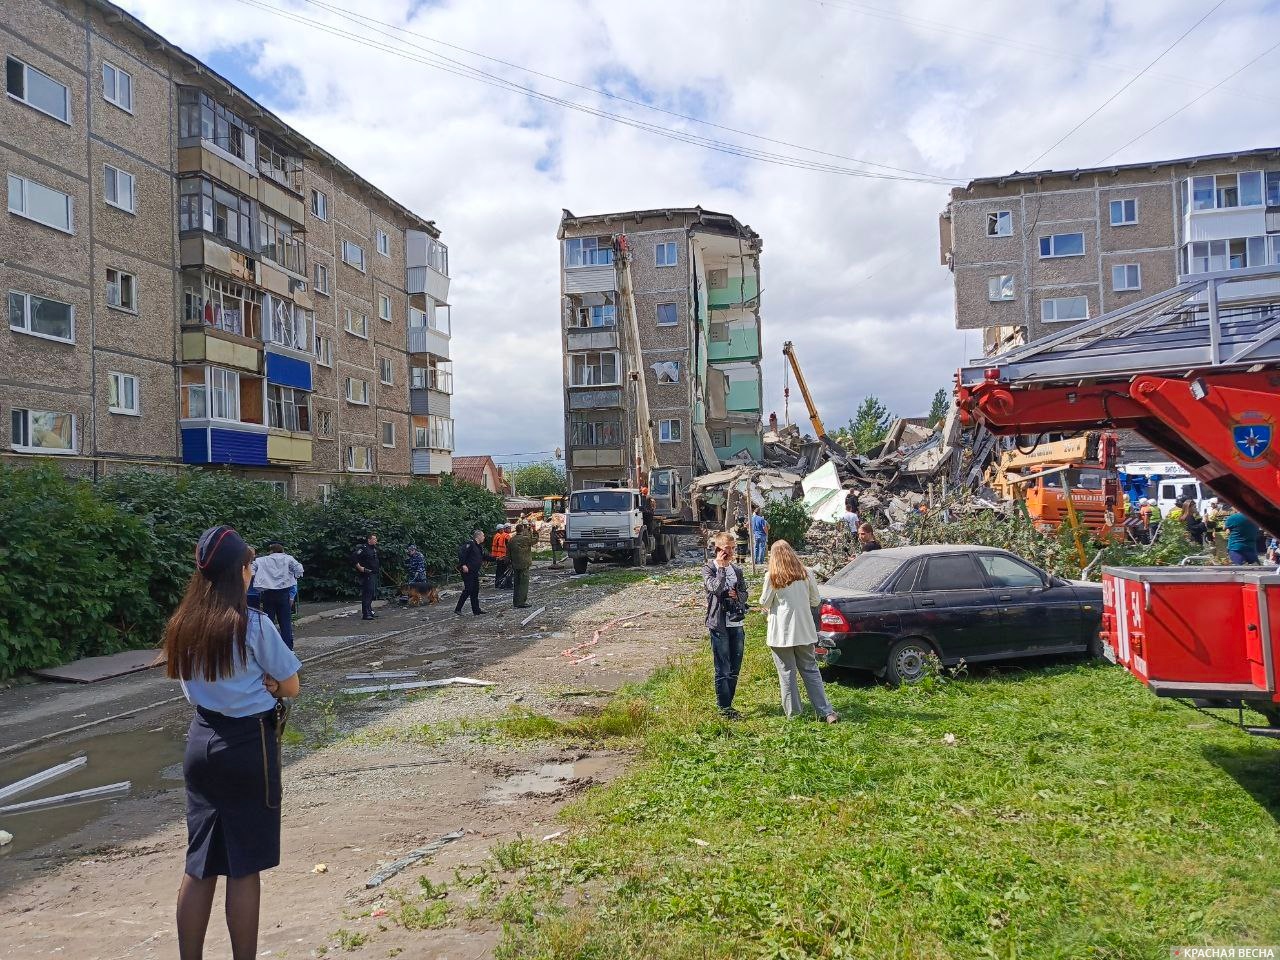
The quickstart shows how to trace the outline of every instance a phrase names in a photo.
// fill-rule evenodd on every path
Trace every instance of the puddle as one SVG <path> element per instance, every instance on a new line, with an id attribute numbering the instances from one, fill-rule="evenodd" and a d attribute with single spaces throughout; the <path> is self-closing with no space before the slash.
<path id="1" fill-rule="evenodd" d="M 0 764 L 0 785 L 6 785 L 84 754 L 88 763 L 69 774 L 0 803 L 18 803 L 129 780 L 133 784 L 127 796 L 138 796 L 160 789 L 181 788 L 186 724 L 174 724 L 156 730 L 99 735 L 75 742 L 29 751 Z M 0 849 L 0 861 L 67 837 L 101 817 L 121 797 L 16 813 L 0 814 L 0 827 L 15 835 L 13 841 Z"/>
<path id="2" fill-rule="evenodd" d="M 496 803 L 512 803 L 522 796 L 531 795 L 551 795 L 561 792 L 574 781 L 587 780 L 608 769 L 606 757 L 589 757 L 573 763 L 554 763 L 544 764 L 532 770 L 519 772 L 490 787 L 487 792 L 487 799 Z"/>

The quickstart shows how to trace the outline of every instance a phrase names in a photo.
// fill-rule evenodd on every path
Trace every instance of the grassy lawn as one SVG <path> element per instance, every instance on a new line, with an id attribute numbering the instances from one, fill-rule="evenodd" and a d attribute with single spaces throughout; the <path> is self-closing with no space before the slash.
<path id="1" fill-rule="evenodd" d="M 1173 944 L 1280 944 L 1280 745 L 1249 737 L 1219 720 L 1154 697 L 1117 667 L 1081 662 L 964 677 L 906 691 L 831 682 L 827 689 L 844 722 L 829 728 L 810 719 L 788 723 L 779 714 L 775 676 L 758 616 L 748 629 L 748 652 L 737 703 L 747 719 L 724 722 L 714 714 L 709 653 L 672 666 L 640 690 L 622 694 L 599 717 L 562 724 L 527 714 L 505 721 L 506 735 L 631 742 L 641 754 L 629 775 L 576 801 L 564 814 L 569 832 L 556 843 L 531 843 L 504 879 L 498 913 L 506 925 L 503 958 L 1058 958 L 1166 958 Z"/>

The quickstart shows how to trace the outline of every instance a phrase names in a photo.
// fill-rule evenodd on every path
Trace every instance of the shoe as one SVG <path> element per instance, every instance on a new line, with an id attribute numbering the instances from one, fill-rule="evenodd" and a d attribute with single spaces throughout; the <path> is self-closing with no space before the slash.
<path id="1" fill-rule="evenodd" d="M 482 609 L 480 610 L 473 611 L 473 615 L 477 616 L 489 614 L 489 611 Z"/>
<path id="2" fill-rule="evenodd" d="M 375 618 L 371 615 L 362 615 L 362 620 L 366 620 L 365 621 L 374 619 Z"/>
<path id="3" fill-rule="evenodd" d="M 528 608 L 532 605 L 527 603 L 525 604 L 513 604 L 514 608 L 519 609 Z"/>
<path id="4" fill-rule="evenodd" d="M 455 609 L 454 614 L 456 616 L 461 616 L 463 612 L 461 609 Z"/>
<path id="5" fill-rule="evenodd" d="M 734 708 L 730 707 L 729 708 L 725 708 L 720 711 L 722 715 L 727 719 L 734 720 L 742 719 L 742 714 Z"/>
<path id="6" fill-rule="evenodd" d="M 833 724 L 837 723 L 839 719 L 838 715 L 834 711 L 826 716 L 825 721 L 828 724 Z"/>

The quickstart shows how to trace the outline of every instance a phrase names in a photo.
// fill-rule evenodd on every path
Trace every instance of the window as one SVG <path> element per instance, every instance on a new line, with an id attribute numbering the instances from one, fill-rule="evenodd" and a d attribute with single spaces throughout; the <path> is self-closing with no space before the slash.
<path id="1" fill-rule="evenodd" d="M 365 254 L 362 247 L 349 241 L 343 240 L 341 246 L 341 255 L 344 262 L 362 272 L 365 272 Z"/>
<path id="2" fill-rule="evenodd" d="M 289 221 L 277 216 L 259 204 L 259 229 L 256 247 L 259 255 L 300 276 L 306 276 L 305 257 L 305 249 L 302 231 Z"/>
<path id="3" fill-rule="evenodd" d="M 1263 265 L 1268 262 L 1267 251 L 1268 239 L 1264 236 L 1225 240 L 1199 241 L 1184 246 L 1184 270 L 1188 273 L 1216 272 Z M 1275 241 L 1272 237 L 1273 251 L 1272 262 L 1278 262 L 1274 253 L 1280 253 L 1280 246 L 1274 246 Z"/>
<path id="4" fill-rule="evenodd" d="M 267 395 L 268 427 L 295 432 L 310 432 L 310 395 L 303 391 L 274 384 L 267 384 Z"/>
<path id="5" fill-rule="evenodd" d="M 329 503 L 333 493 L 333 485 L 329 483 L 319 483 L 317 486 L 317 501 L 323 505 Z"/>
<path id="6" fill-rule="evenodd" d="M 1266 206 L 1280 206 L 1280 172 L 1267 172 L 1266 177 Z"/>
<path id="7" fill-rule="evenodd" d="M 379 254 L 390 257 L 390 239 L 388 234 L 380 229 L 376 229 L 376 248 Z"/>
<path id="8" fill-rule="evenodd" d="M 989 301 L 1010 301 L 1015 299 L 1014 280 L 1014 275 L 1002 275 L 989 278 Z"/>
<path id="9" fill-rule="evenodd" d="M 252 221 L 250 200 L 202 177 L 188 177 L 179 180 L 179 229 L 184 232 L 202 231 L 214 235 L 228 244 L 255 256 L 259 253 L 254 247 L 251 229 Z"/>
<path id="10" fill-rule="evenodd" d="M 1044 581 L 1038 571 L 1009 556 L 997 554 L 978 554 L 978 560 L 993 587 L 1044 587 Z"/>
<path id="11" fill-rule="evenodd" d="M 74 233 L 73 198 L 68 195 L 27 178 L 8 174 L 8 210 L 23 217 L 68 233 Z"/>
<path id="12" fill-rule="evenodd" d="M 209 369 L 209 416 L 216 419 L 239 420 L 239 376 L 234 372 L 214 367 Z"/>
<path id="13" fill-rule="evenodd" d="M 366 473 L 372 471 L 372 449 L 367 446 L 348 446 L 346 460 L 347 470 L 351 472 L 362 472 Z"/>
<path id="14" fill-rule="evenodd" d="M 314 286 L 316 291 L 327 296 L 330 292 L 329 283 L 329 274 L 327 266 L 323 264 L 317 263 L 314 266 Z"/>
<path id="15" fill-rule="evenodd" d="M 411 369 L 411 386 L 415 389 L 428 389 L 447 394 L 453 394 L 452 365 L 451 361 L 432 358 L 428 367 L 415 367 Z"/>
<path id="16" fill-rule="evenodd" d="M 1084 233 L 1069 233 L 1039 237 L 1039 244 L 1040 258 L 1048 258 L 1084 255 Z"/>
<path id="17" fill-rule="evenodd" d="M 677 244 L 674 242 L 665 242 L 656 244 L 655 251 L 655 262 L 657 266 L 675 266 L 677 263 Z"/>
<path id="18" fill-rule="evenodd" d="M 332 412 L 328 411 L 319 411 L 317 414 L 317 437 L 324 439 L 332 439 L 333 435 L 333 427 Z"/>
<path id="19" fill-rule="evenodd" d="M 575 447 L 602 448 L 618 448 L 623 445 L 621 422 L 616 420 L 603 421 L 587 420 L 574 420 L 570 426 L 570 444 Z"/>
<path id="20" fill-rule="evenodd" d="M 1137 199 L 1127 198 L 1110 201 L 1110 222 L 1112 226 L 1132 225 L 1138 223 L 1137 212 Z"/>
<path id="21" fill-rule="evenodd" d="M 189 271 L 184 273 L 184 324 L 202 324 L 255 340 L 259 337 L 263 294 L 255 289 L 233 280 L 214 274 L 203 274 Z"/>
<path id="22" fill-rule="evenodd" d="M 368 405 L 368 382 L 363 380 L 350 378 L 346 378 L 345 395 L 347 400 L 353 404 L 364 405 Z"/>
<path id="23" fill-rule="evenodd" d="M 367 316 L 363 314 L 354 314 L 351 308 L 345 308 L 344 314 L 345 320 L 345 329 L 350 333 L 356 336 L 366 339 L 368 338 L 368 323 Z"/>
<path id="24" fill-rule="evenodd" d="M 1141 289 L 1141 275 L 1140 264 L 1120 264 L 1112 267 L 1112 276 L 1113 290 L 1117 292 L 1137 290 Z"/>
<path id="25" fill-rule="evenodd" d="M 667 443 L 675 443 L 680 442 L 682 438 L 681 429 L 682 425 L 680 419 L 663 419 L 659 421 L 659 436 L 660 442 Z"/>
<path id="26" fill-rule="evenodd" d="M 924 573 L 918 589 L 924 591 L 970 589 L 985 589 L 985 585 L 978 569 L 969 555 L 961 553 L 937 555 L 927 558 Z"/>
<path id="27" fill-rule="evenodd" d="M 179 87 L 179 139 L 189 143 L 197 141 L 230 158 L 253 171 L 256 167 L 256 129 L 197 87 Z"/>
<path id="28" fill-rule="evenodd" d="M 565 240 L 565 267 L 571 267 L 612 265 L 613 261 L 612 237 L 590 237 Z"/>
<path id="29" fill-rule="evenodd" d="M 599 327 L 616 327 L 616 308 L 614 304 L 602 304 L 577 307 L 575 312 L 576 320 L 576 326 L 580 328 Z"/>
<path id="30" fill-rule="evenodd" d="M 382 384 L 389 385 L 394 385 L 393 374 L 392 359 L 384 357 L 379 359 L 380 367 L 380 378 Z"/>
<path id="31" fill-rule="evenodd" d="M 671 361 L 658 361 L 650 365 L 655 375 L 658 384 L 678 384 L 680 380 L 680 361 L 675 360 Z"/>
<path id="32" fill-rule="evenodd" d="M 1088 318 L 1088 300 L 1086 296 L 1048 299 L 1041 302 L 1041 318 L 1043 322 L 1075 321 Z"/>
<path id="33" fill-rule="evenodd" d="M 395 447 L 395 425 L 393 421 L 381 421 L 381 442 L 384 447 L 391 448 Z"/>
<path id="34" fill-rule="evenodd" d="M 1263 175 L 1261 171 L 1251 171 L 1238 174 L 1199 176 L 1191 179 L 1192 210 L 1197 211 L 1263 205 Z M 1184 182 L 1183 194 L 1185 200 L 1187 190 Z"/>
<path id="35" fill-rule="evenodd" d="M 266 341 L 295 350 L 304 351 L 313 344 L 309 331 L 308 311 L 296 306 L 292 301 L 274 294 L 265 294 L 263 301 L 263 307 L 267 320 Z"/>
<path id="36" fill-rule="evenodd" d="M 108 408 L 110 413 L 132 415 L 136 416 L 140 415 L 138 396 L 138 380 L 136 376 L 112 371 L 109 375 L 109 399 Z"/>
<path id="37" fill-rule="evenodd" d="M 580 386 L 619 385 L 618 352 L 572 353 L 570 386 Z"/>
<path id="38" fill-rule="evenodd" d="M 129 113 L 133 112 L 133 101 L 132 78 L 130 74 L 110 63 L 103 61 L 103 95 L 104 99 Z"/>
<path id="39" fill-rule="evenodd" d="M 74 414 L 22 409 L 12 409 L 11 414 L 11 445 L 14 449 L 53 454 L 69 454 L 75 452 L 76 431 Z"/>
<path id="40" fill-rule="evenodd" d="M 68 88 L 48 75 L 13 57 L 7 57 L 6 62 L 7 91 L 10 97 L 64 122 L 70 124 Z"/>
<path id="41" fill-rule="evenodd" d="M 678 316 L 677 305 L 674 303 L 659 303 L 656 308 L 657 322 L 657 326 L 675 326 L 678 322 Z"/>
<path id="42" fill-rule="evenodd" d="M 9 307 L 9 324 L 11 329 L 37 336 L 74 343 L 74 307 L 69 304 L 38 296 L 10 290 L 8 301 Z"/>
<path id="43" fill-rule="evenodd" d="M 310 192 L 311 201 L 310 206 L 311 212 L 314 216 L 323 221 L 328 221 L 327 197 L 325 193 L 313 188 Z"/>
<path id="44" fill-rule="evenodd" d="M 333 363 L 332 352 L 333 346 L 331 338 L 316 334 L 314 340 L 315 345 L 314 350 L 317 363 L 321 366 L 332 368 Z"/>
<path id="45" fill-rule="evenodd" d="M 452 450 L 454 443 L 454 422 L 450 418 L 432 415 L 425 417 L 413 417 L 413 446 L 417 449 L 429 449 Z"/>
<path id="46" fill-rule="evenodd" d="M 133 175 L 110 165 L 104 165 L 105 183 L 105 199 L 107 203 L 131 214 L 135 212 L 135 179 Z"/>
<path id="47" fill-rule="evenodd" d="M 1011 211 L 997 211 L 988 214 L 987 223 L 987 236 L 992 237 L 1003 237 L 1012 235 L 1012 216 Z"/>
<path id="48" fill-rule="evenodd" d="M 106 290 L 107 304 L 112 307 L 131 312 L 137 312 L 136 289 L 136 277 L 132 274 L 109 268 L 106 271 L 107 286 Z"/>
<path id="49" fill-rule="evenodd" d="M 391 321 L 392 317 L 391 312 L 391 301 L 389 296 L 383 294 L 379 294 L 378 309 L 379 317 L 385 321 Z"/>

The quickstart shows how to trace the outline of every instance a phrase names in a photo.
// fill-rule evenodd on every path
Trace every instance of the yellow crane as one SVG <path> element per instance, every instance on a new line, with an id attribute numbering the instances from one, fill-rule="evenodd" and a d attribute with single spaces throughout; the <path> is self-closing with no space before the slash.
<path id="1" fill-rule="evenodd" d="M 792 341 L 786 341 L 783 346 L 783 353 L 789 363 L 808 411 L 809 417 L 815 433 L 815 437 L 821 440 L 826 438 L 826 431 L 804 377 L 797 359 Z"/>

